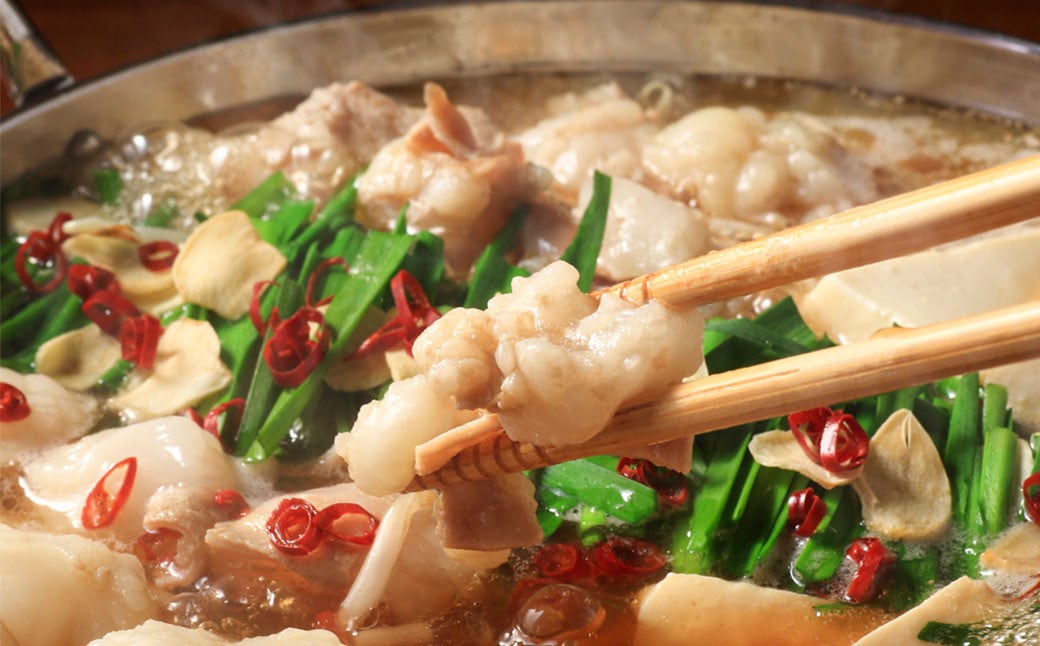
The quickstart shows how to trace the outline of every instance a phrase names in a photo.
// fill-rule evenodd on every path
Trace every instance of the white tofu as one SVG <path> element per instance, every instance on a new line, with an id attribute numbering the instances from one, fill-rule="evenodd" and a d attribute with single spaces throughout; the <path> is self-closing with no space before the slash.
<path id="1" fill-rule="evenodd" d="M 919 253 L 825 276 L 799 303 L 800 310 L 811 328 L 843 343 L 866 339 L 881 329 L 892 326 L 917 327 L 1040 299 L 1040 228 L 1031 221 L 1029 225 L 1012 228 L 958 245 Z M 983 380 L 1006 385 L 1009 390 L 1009 405 L 1014 409 L 1016 421 L 1029 431 L 1040 431 L 1040 359 L 982 372 Z"/>
<path id="2" fill-rule="evenodd" d="M 848 645 L 875 627 L 880 616 L 851 607 L 845 612 L 825 613 L 817 609 L 827 601 L 818 597 L 758 586 L 747 582 L 725 580 L 703 575 L 670 573 L 661 581 L 643 590 L 640 595 L 636 630 L 633 642 L 635 646 L 713 646 L 724 643 L 728 646 L 767 644 L 773 646 Z"/>
<path id="3" fill-rule="evenodd" d="M 801 301 L 800 310 L 811 328 L 844 343 L 868 338 L 878 330 L 895 324 L 904 327 L 917 327 L 1009 306 L 1040 298 L 1040 226 L 1015 228 L 1006 235 L 985 238 L 957 246 L 918 253 L 825 276 Z"/>

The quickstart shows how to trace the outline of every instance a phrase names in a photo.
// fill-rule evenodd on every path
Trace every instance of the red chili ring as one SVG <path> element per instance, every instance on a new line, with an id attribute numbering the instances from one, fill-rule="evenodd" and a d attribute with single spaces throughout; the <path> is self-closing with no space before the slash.
<path id="1" fill-rule="evenodd" d="M 81 523 L 85 529 L 100 529 L 111 524 L 122 509 L 130 495 L 135 480 L 137 468 L 137 461 L 135 457 L 129 457 L 113 465 L 98 481 L 89 492 L 81 513 Z M 109 493 L 112 488 L 116 489 L 114 493 Z M 120 479 L 110 483 L 115 477 Z M 110 484 L 119 485 L 111 488 Z"/>
<path id="2" fill-rule="evenodd" d="M 13 385 L 7 382 L 0 382 L 0 421 L 7 423 L 16 422 L 25 419 L 31 414 L 32 410 L 23 392 Z"/>
<path id="3" fill-rule="evenodd" d="M 820 464 L 819 451 L 820 439 L 827 421 L 834 412 L 829 407 L 819 407 L 790 414 L 787 418 L 789 427 L 796 440 L 811 460 L 816 463 Z"/>
<path id="4" fill-rule="evenodd" d="M 798 536 L 808 537 L 813 535 L 827 512 L 827 505 L 810 487 L 791 493 L 788 502 L 788 523 L 793 526 L 793 533 Z"/>
<path id="5" fill-rule="evenodd" d="M 91 265 L 75 264 L 68 268 L 68 278 L 67 285 L 70 291 L 85 301 L 96 292 L 108 290 L 119 291 L 119 287 L 115 275 L 111 272 L 103 268 Z"/>
<path id="6" fill-rule="evenodd" d="M 1025 511 L 1029 519 L 1035 524 L 1040 525 L 1040 472 L 1034 472 L 1023 481 L 1022 491 Z"/>
<path id="7" fill-rule="evenodd" d="M 42 292 L 50 292 L 59 286 L 64 279 L 67 272 L 68 262 L 59 245 L 47 234 L 41 231 L 33 231 L 17 249 L 15 257 L 15 270 L 24 286 L 31 291 Z M 53 265 L 51 278 L 42 283 L 37 283 L 29 272 L 27 262 L 31 259 L 36 265 Z"/>
<path id="8" fill-rule="evenodd" d="M 48 227 L 47 235 L 55 245 L 60 245 L 69 237 L 64 231 L 64 224 L 72 220 L 72 215 L 66 212 L 58 212 L 52 220 Z"/>
<path id="9" fill-rule="evenodd" d="M 330 505 L 318 512 L 314 520 L 315 525 L 324 533 L 340 541 L 356 545 L 366 546 L 371 545 L 374 540 L 379 521 L 370 513 L 358 504 L 344 502 Z M 341 520 L 348 516 L 349 531 L 338 530 L 336 525 L 344 525 Z"/>
<path id="10" fill-rule="evenodd" d="M 345 259 L 341 257 L 334 257 L 321 262 L 311 273 L 308 279 L 306 290 L 305 302 L 307 307 L 315 308 L 327 304 L 332 301 L 332 296 L 329 296 L 316 302 L 313 299 L 317 281 L 322 275 L 325 270 L 335 266 L 342 266 L 345 272 L 349 272 L 349 266 Z"/>
<path id="11" fill-rule="evenodd" d="M 253 287 L 252 296 L 250 301 L 249 312 L 250 318 L 258 334 L 262 336 L 266 333 L 268 327 L 276 328 L 280 321 L 277 306 L 273 307 L 267 322 L 261 316 L 260 305 L 261 297 L 264 289 L 270 286 L 278 286 L 277 282 L 267 280 L 256 282 Z"/>
<path id="12" fill-rule="evenodd" d="M 179 251 L 179 246 L 172 242 L 163 240 L 159 240 L 139 245 L 137 249 L 138 258 L 143 266 L 150 271 L 156 272 L 168 270 L 172 267 Z"/>
<path id="13" fill-rule="evenodd" d="M 107 334 L 115 337 L 120 334 L 124 320 L 129 317 L 135 317 L 141 314 L 137 307 L 122 294 L 111 290 L 96 291 L 82 304 L 81 309 L 88 318 L 96 324 Z"/>
<path id="14" fill-rule="evenodd" d="M 246 403 L 243 398 L 233 398 L 212 408 L 205 417 L 202 424 L 203 429 L 211 434 L 223 443 L 222 437 L 227 437 L 230 443 L 236 436 L 244 413 Z M 221 423 L 221 416 L 227 413 L 227 417 Z"/>
<path id="15" fill-rule="evenodd" d="M 280 323 L 264 347 L 264 359 L 276 384 L 286 388 L 300 386 L 321 362 L 327 352 L 330 342 L 328 330 L 323 316 L 318 310 L 304 307 Z M 310 323 L 317 324 L 317 339 L 311 340 Z"/>
<path id="16" fill-rule="evenodd" d="M 609 539 L 597 547 L 593 552 L 593 561 L 600 571 L 609 576 L 626 576 L 650 574 L 664 567 L 667 563 L 667 559 L 653 543 L 630 537 L 616 536 Z"/>
<path id="17" fill-rule="evenodd" d="M 870 537 L 857 539 L 846 549 L 846 556 L 857 564 L 857 569 L 850 582 L 845 594 L 846 598 L 853 603 L 862 603 L 876 598 L 882 589 L 885 578 L 896 562 L 896 558 L 884 545 L 879 539 Z"/>
<path id="18" fill-rule="evenodd" d="M 269 538 L 273 546 L 282 553 L 295 556 L 306 555 L 319 546 L 323 537 L 314 521 L 317 512 L 314 506 L 306 500 L 290 497 L 282 500 L 267 520 L 266 527 Z"/>
<path id="19" fill-rule="evenodd" d="M 869 437 L 853 416 L 845 413 L 836 412 L 828 418 L 823 430 L 820 440 L 820 465 L 832 473 L 838 473 L 855 469 L 863 465 L 869 452 Z"/>
<path id="20" fill-rule="evenodd" d="M 159 321 L 155 316 L 144 314 L 139 316 L 125 318 L 120 330 L 121 355 L 124 360 L 133 362 L 142 369 L 149 370 L 153 369 L 157 346 L 163 330 Z"/>
<path id="21" fill-rule="evenodd" d="M 684 474 L 662 467 L 658 467 L 648 460 L 622 457 L 619 461 L 616 470 L 620 475 L 645 485 L 657 491 L 659 501 L 671 506 L 681 506 L 688 500 L 689 494 L 688 483 Z"/>
<path id="22" fill-rule="evenodd" d="M 550 578 L 572 580 L 587 572 L 583 572 L 588 567 L 582 567 L 584 560 L 582 555 L 576 546 L 566 543 L 550 543 L 542 546 L 534 555 L 534 562 L 542 576 Z"/>
<path id="23" fill-rule="evenodd" d="M 407 270 L 400 270 L 391 281 L 391 291 L 397 311 L 396 316 L 363 341 L 349 358 L 358 359 L 372 353 L 385 351 L 402 346 L 410 355 L 412 345 L 419 334 L 427 327 L 440 318 L 440 313 L 430 304 L 420 283 Z"/>
<path id="24" fill-rule="evenodd" d="M 213 500 L 215 505 L 222 510 L 229 519 L 234 519 L 241 518 L 248 514 L 250 510 L 248 503 L 240 493 L 232 489 L 226 489 L 215 492 Z"/>

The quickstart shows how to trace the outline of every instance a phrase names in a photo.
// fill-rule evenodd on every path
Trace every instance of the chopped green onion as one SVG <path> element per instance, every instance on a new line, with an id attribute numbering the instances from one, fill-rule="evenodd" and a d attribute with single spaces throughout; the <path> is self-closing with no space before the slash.
<path id="1" fill-rule="evenodd" d="M 252 219 L 256 220 L 276 211 L 295 192 L 295 188 L 281 171 L 277 171 L 231 206 L 231 210 L 240 210 L 246 212 Z"/>
<path id="2" fill-rule="evenodd" d="M 333 361 L 338 360 L 352 332 L 369 306 L 381 295 L 413 244 L 413 237 L 370 231 L 365 236 L 357 257 L 352 264 L 352 272 L 334 297 L 324 316 L 334 339 L 322 363 L 300 386 L 282 391 L 245 456 L 247 461 L 260 461 L 270 456 L 289 432 L 292 425 L 322 385 L 324 376 Z"/>
<path id="3" fill-rule="evenodd" d="M 114 206 L 118 205 L 123 187 L 123 182 L 119 173 L 116 169 L 106 168 L 100 168 L 92 171 L 91 176 L 100 200 L 103 204 L 110 206 Z"/>
<path id="4" fill-rule="evenodd" d="M 177 218 L 179 214 L 175 198 L 165 199 L 147 215 L 144 221 L 145 226 L 165 228 L 170 226 Z"/>
<path id="5" fill-rule="evenodd" d="M 270 410 L 282 389 L 276 385 L 270 370 L 263 360 L 256 360 L 247 395 L 245 408 L 239 425 L 237 438 L 222 438 L 230 445 L 234 444 L 236 455 L 243 455 L 251 446 Z M 283 317 L 287 317 L 304 304 L 304 289 L 296 281 L 286 278 L 281 281 L 276 307 Z M 269 330 L 260 344 L 266 343 L 272 335 Z"/>
<path id="6" fill-rule="evenodd" d="M 527 207 L 522 207 L 515 210 L 506 224 L 499 232 L 496 237 L 485 249 L 475 263 L 469 287 L 463 307 L 485 309 L 489 300 L 496 294 L 510 292 L 512 279 L 519 276 L 528 276 L 529 272 L 510 263 L 505 259 L 506 255 L 514 245 L 527 217 Z"/>
<path id="7" fill-rule="evenodd" d="M 575 237 L 560 258 L 579 270 L 578 286 L 584 292 L 588 292 L 592 284 L 605 230 L 610 200 L 612 179 L 596 170 L 593 179 L 593 191 L 589 202 L 584 212 Z"/>
<path id="8" fill-rule="evenodd" d="M 541 474 L 540 487 L 555 491 L 564 497 L 577 499 L 584 506 L 596 508 L 609 515 L 625 522 L 635 524 L 645 521 L 655 514 L 657 507 L 657 494 L 653 489 L 620 475 L 614 470 L 588 460 L 576 460 L 544 468 Z"/>
<path id="9" fill-rule="evenodd" d="M 747 447 L 752 435 L 752 425 L 746 425 L 724 431 L 712 438 L 715 445 L 699 491 L 695 495 L 689 512 L 680 514 L 672 538 L 673 569 L 685 573 L 708 573 L 715 562 L 715 551 L 718 547 L 714 540 L 716 532 L 723 518 L 727 503 L 734 488 L 744 460 L 751 460 Z"/>
<path id="10" fill-rule="evenodd" d="M 828 490 L 822 497 L 827 507 L 827 512 L 814 535 L 809 538 L 795 563 L 795 571 L 801 576 L 803 583 L 814 583 L 824 581 L 834 576 L 845 557 L 846 547 L 863 532 L 860 523 L 860 507 L 858 498 L 851 487 L 844 486 Z"/>

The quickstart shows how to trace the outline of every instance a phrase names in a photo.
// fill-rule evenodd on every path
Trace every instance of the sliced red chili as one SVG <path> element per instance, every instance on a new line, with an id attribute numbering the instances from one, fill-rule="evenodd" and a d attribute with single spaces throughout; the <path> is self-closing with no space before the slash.
<path id="1" fill-rule="evenodd" d="M 47 234 L 41 231 L 33 231 L 18 248 L 15 255 L 15 270 L 24 286 L 31 291 L 42 292 L 49 292 L 58 287 L 64 279 L 67 272 L 68 262 L 59 245 L 52 240 Z M 37 282 L 35 277 L 29 270 L 28 264 L 36 266 L 38 271 L 42 270 L 45 276 L 49 271 L 50 277 L 42 282 Z"/>
<path id="2" fill-rule="evenodd" d="M 158 342 L 163 330 L 159 321 L 155 316 L 144 314 L 139 316 L 129 317 L 124 319 L 120 332 L 121 353 L 124 360 L 133 362 L 142 369 L 149 370 L 153 369 Z"/>
<path id="3" fill-rule="evenodd" d="M 621 475 L 645 485 L 657 491 L 659 501 L 671 506 L 681 506 L 688 500 L 689 494 L 688 482 L 684 474 L 662 467 L 658 467 L 648 460 L 622 457 L 619 461 L 616 470 Z"/>
<path id="4" fill-rule="evenodd" d="M 788 499 L 788 523 L 793 526 L 793 533 L 798 536 L 808 537 L 813 535 L 827 512 L 827 505 L 810 487 L 794 492 Z"/>
<path id="5" fill-rule="evenodd" d="M 58 212 L 49 224 L 47 232 L 48 238 L 56 245 L 60 245 L 69 237 L 64 231 L 64 225 L 73 219 L 72 215 L 66 212 Z"/>
<path id="6" fill-rule="evenodd" d="M 187 408 L 179 413 L 179 415 L 188 419 L 197 424 L 200 428 L 204 428 L 204 420 L 202 416 L 195 410 L 191 408 Z"/>
<path id="7" fill-rule="evenodd" d="M 307 307 L 315 308 L 327 304 L 332 301 L 332 295 L 314 302 L 314 291 L 317 286 L 317 282 L 328 269 L 337 266 L 341 266 L 345 272 L 349 272 L 349 266 L 345 259 L 341 257 L 334 257 L 326 260 L 319 264 L 311 273 L 307 282 L 305 303 Z"/>
<path id="8" fill-rule="evenodd" d="M 147 564 L 162 564 L 172 562 L 177 555 L 177 543 L 182 536 L 181 532 L 165 527 L 154 530 L 150 530 L 139 536 L 135 544 L 134 552 L 140 561 Z"/>
<path id="9" fill-rule="evenodd" d="M 26 397 L 22 391 L 13 385 L 7 382 L 0 382 L 0 421 L 7 423 L 20 421 L 28 417 L 32 411 Z"/>
<path id="10" fill-rule="evenodd" d="M 840 473 L 858 468 L 864 463 L 869 451 L 869 437 L 852 415 L 825 407 L 820 407 L 788 415 L 788 423 L 792 433 L 808 457 L 813 461 L 833 473 Z"/>
<path id="11" fill-rule="evenodd" d="M 574 545 L 566 543 L 550 543 L 542 546 L 534 555 L 534 563 L 543 577 L 573 581 L 587 575 L 589 568 L 582 551 Z"/>
<path id="12" fill-rule="evenodd" d="M 1034 523 L 1040 526 L 1040 472 L 1034 472 L 1023 481 L 1023 498 L 1025 511 L 1029 519 Z"/>
<path id="13" fill-rule="evenodd" d="M 403 346 L 410 355 L 412 345 L 419 334 L 427 327 L 440 318 L 440 313 L 431 306 L 421 285 L 415 277 L 405 270 L 400 270 L 391 281 L 391 290 L 397 312 L 396 316 L 362 342 L 350 358 L 361 358 L 371 353 L 384 351 Z"/>
<path id="14" fill-rule="evenodd" d="M 285 388 L 299 386 L 321 362 L 329 346 L 330 340 L 324 317 L 318 310 L 304 307 L 299 310 L 289 318 L 280 323 L 264 347 L 264 359 L 276 383 Z M 311 324 L 317 324 L 316 338 L 312 339 Z"/>
<path id="15" fill-rule="evenodd" d="M 324 508 L 318 512 L 314 520 L 315 525 L 326 535 L 347 543 L 364 546 L 372 545 L 379 523 L 376 518 L 361 506 L 353 503 L 335 503 Z"/>
<path id="16" fill-rule="evenodd" d="M 827 421 L 834 411 L 827 407 L 820 407 L 794 413 L 788 416 L 788 422 L 791 432 L 807 455 L 819 465 L 819 451 L 820 441 Z"/>
<path id="17" fill-rule="evenodd" d="M 869 438 L 864 430 L 852 415 L 836 412 L 826 422 L 820 441 L 820 465 L 832 473 L 838 473 L 855 469 L 863 465 L 867 457 L 869 449 Z"/>
<path id="18" fill-rule="evenodd" d="M 179 251 L 179 247 L 175 243 L 163 240 L 159 240 L 139 245 L 137 251 L 139 259 L 143 266 L 147 269 L 154 272 L 164 271 L 170 269 L 173 265 Z"/>
<path id="19" fill-rule="evenodd" d="M 103 528 L 111 524 L 123 508 L 132 490 L 136 475 L 137 467 L 137 461 L 135 457 L 129 457 L 113 465 L 98 481 L 89 493 L 81 513 L 81 521 L 84 528 L 89 529 L 98 529 Z"/>
<path id="20" fill-rule="evenodd" d="M 68 270 L 68 289 L 85 301 L 96 292 L 108 290 L 118 291 L 119 287 L 115 275 L 111 272 L 103 268 L 91 265 L 73 264 Z"/>
<path id="21" fill-rule="evenodd" d="M 114 336 L 119 336 L 124 320 L 129 317 L 135 317 L 141 314 L 137 307 L 122 294 L 111 290 L 96 291 L 83 304 L 81 308 L 88 318 L 96 324 L 107 334 Z"/>
<path id="22" fill-rule="evenodd" d="M 862 603 L 876 598 L 880 592 L 889 573 L 896 562 L 896 558 L 883 544 L 878 538 L 858 538 L 846 549 L 846 556 L 858 565 L 856 571 L 851 580 L 844 596 L 852 603 Z"/>
<path id="23" fill-rule="evenodd" d="M 206 431 L 213 435 L 223 443 L 225 439 L 231 444 L 238 433 L 246 403 L 243 398 L 234 398 L 212 408 L 204 418 L 202 426 Z"/>
<path id="24" fill-rule="evenodd" d="M 666 565 L 667 559 L 654 544 L 631 537 L 616 536 L 609 539 L 595 548 L 593 552 L 593 561 L 600 571 L 609 576 L 626 576 L 650 574 L 657 571 Z"/>
<path id="25" fill-rule="evenodd" d="M 266 527 L 269 538 L 273 546 L 282 553 L 295 556 L 306 555 L 319 546 L 323 538 L 322 533 L 314 521 L 317 511 L 313 505 L 307 501 L 299 498 L 288 497 L 282 500 L 267 520 Z"/>
<path id="26" fill-rule="evenodd" d="M 262 317 L 260 309 L 260 303 L 263 292 L 268 286 L 279 286 L 275 281 L 264 280 L 256 282 L 253 287 L 249 310 L 250 319 L 259 335 L 263 336 L 269 327 L 274 328 L 278 327 L 280 320 L 277 306 L 273 307 L 267 322 Z"/>
<path id="27" fill-rule="evenodd" d="M 217 491 L 214 497 L 214 504 L 224 512 L 226 517 L 230 519 L 235 519 L 243 517 L 249 513 L 250 509 L 249 505 L 240 493 L 231 489 Z"/>

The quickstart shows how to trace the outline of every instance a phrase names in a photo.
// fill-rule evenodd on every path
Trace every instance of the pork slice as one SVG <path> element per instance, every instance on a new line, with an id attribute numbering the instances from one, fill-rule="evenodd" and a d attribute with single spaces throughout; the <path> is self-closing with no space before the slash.
<path id="1" fill-rule="evenodd" d="M 275 171 L 282 170 L 301 193 L 322 200 L 327 199 L 336 188 L 359 170 L 387 143 L 404 135 L 422 114 L 422 110 L 399 103 L 392 98 L 362 83 L 354 81 L 347 83 L 336 83 L 316 90 L 294 110 L 277 118 L 229 149 L 230 157 L 216 170 L 225 194 L 233 200 L 243 195 Z"/>
<path id="2" fill-rule="evenodd" d="M 535 515 L 537 504 L 534 498 L 534 485 L 522 474 L 516 473 L 481 482 L 466 482 L 442 488 L 438 506 L 438 533 L 445 548 L 482 551 L 492 551 L 538 544 L 544 537 Z"/>

